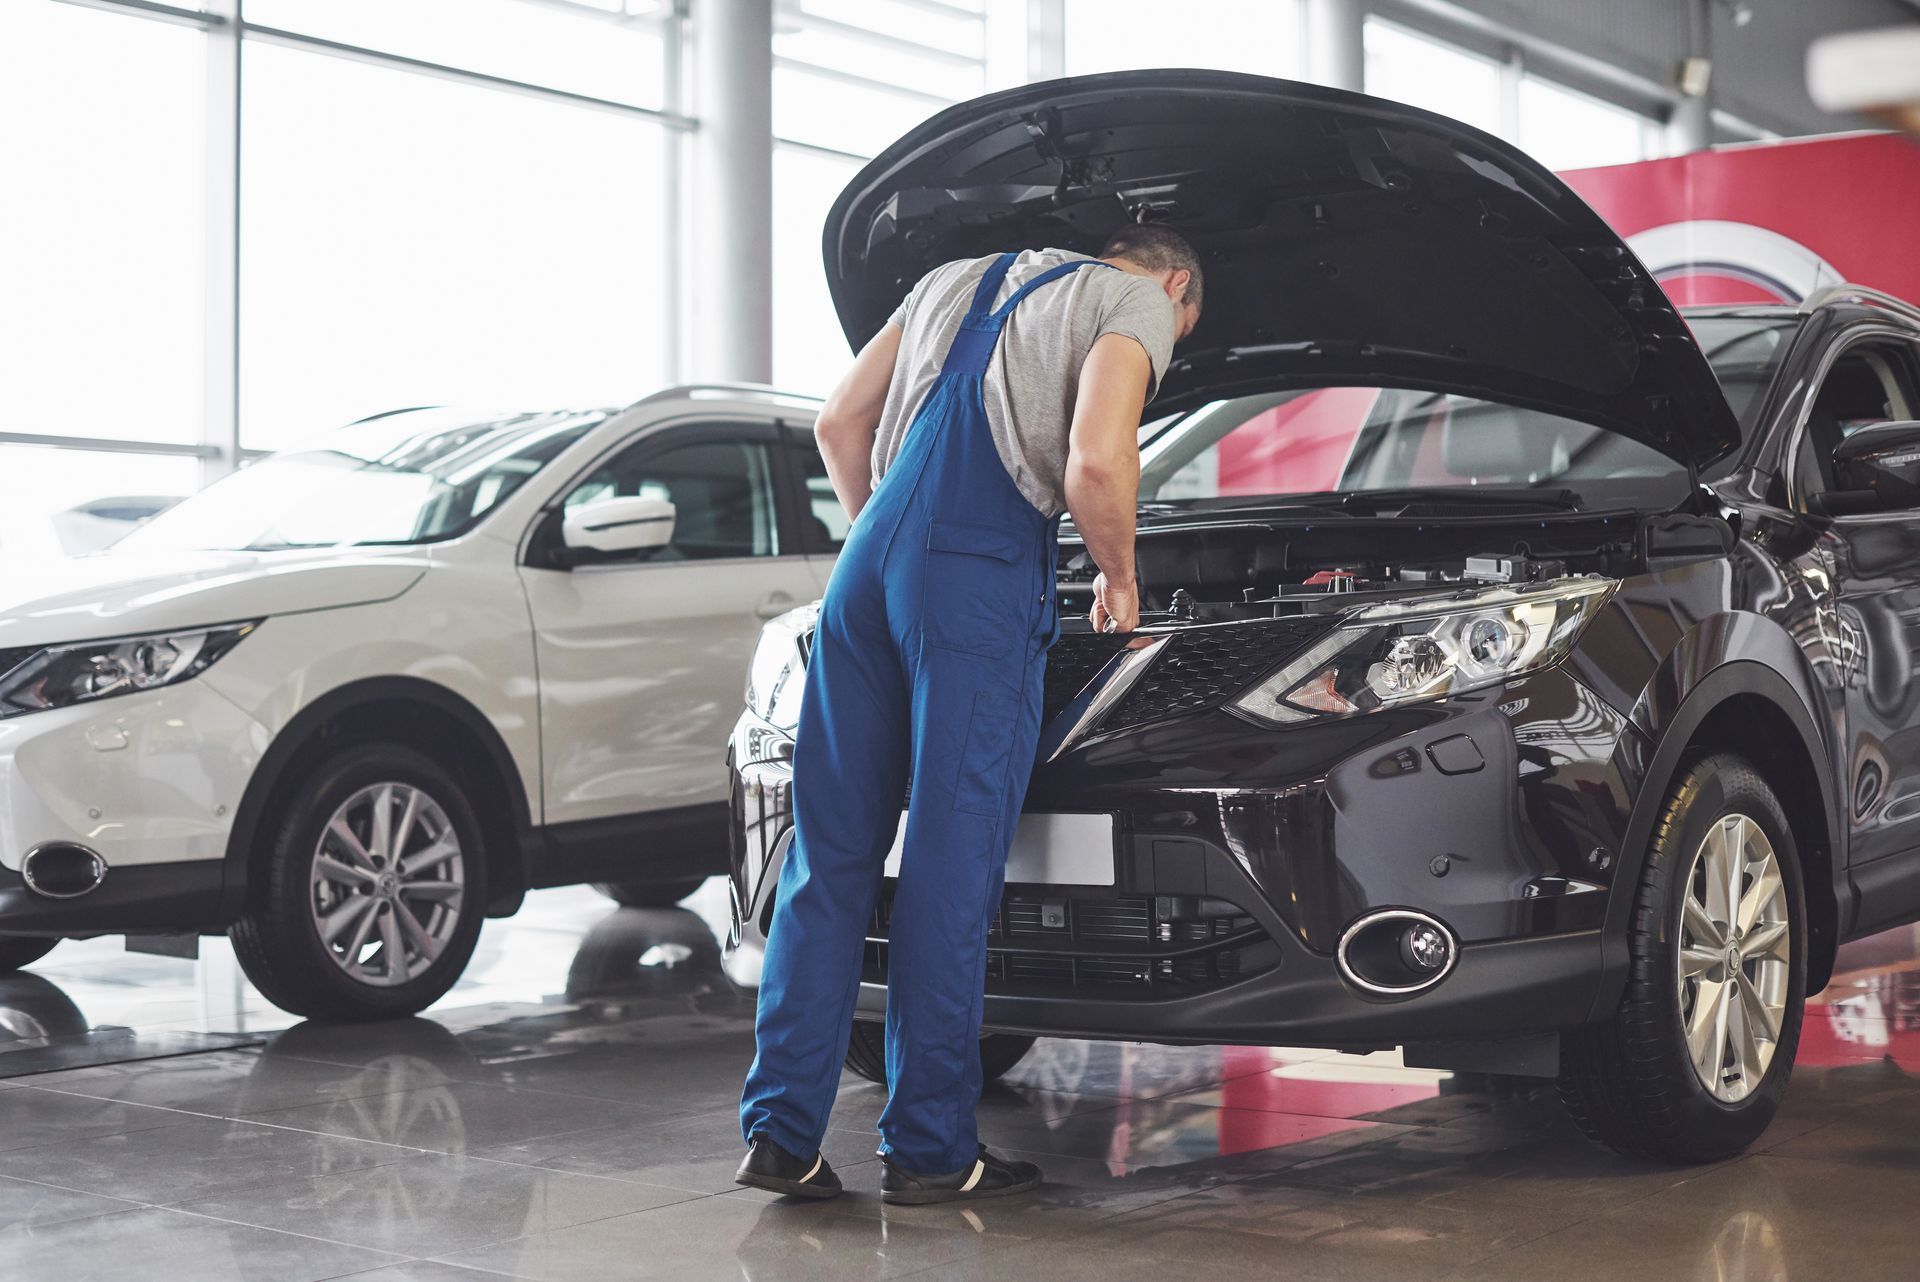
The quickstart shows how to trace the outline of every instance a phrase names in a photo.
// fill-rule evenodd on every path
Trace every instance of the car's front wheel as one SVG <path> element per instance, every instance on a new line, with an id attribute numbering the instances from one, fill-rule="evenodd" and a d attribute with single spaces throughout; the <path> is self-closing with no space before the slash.
<path id="1" fill-rule="evenodd" d="M 0 937 L 0 974 L 7 974 L 21 969 L 46 956 L 61 941 L 56 938 L 26 937 Z"/>
<path id="2" fill-rule="evenodd" d="M 363 743 L 338 749 L 311 768 L 286 805 L 244 915 L 230 931 L 236 953 L 249 978 L 273 1004 L 308 1018 L 352 1021 L 415 1015 L 449 990 L 471 957 L 483 917 L 485 861 L 480 828 L 461 784 L 430 758 L 402 744 Z"/>
<path id="3" fill-rule="evenodd" d="M 1798 1041 L 1804 1003 L 1806 926 L 1801 872 L 1793 837 L 1776 796 L 1751 764 L 1734 754 L 1701 757 L 1683 774 L 1666 801 L 1639 883 L 1629 928 L 1630 968 L 1627 991 L 1613 1019 L 1564 1037 L 1560 1089 L 1571 1115 L 1590 1137 L 1622 1153 L 1678 1161 L 1715 1161 L 1740 1152 L 1766 1129 L 1784 1093 Z"/>
<path id="4" fill-rule="evenodd" d="M 856 1021 L 853 1025 L 845 1063 L 846 1068 L 865 1080 L 883 1085 L 887 1084 L 885 1024 L 878 1022 Z M 1001 1034 L 983 1034 L 979 1040 L 983 1082 L 993 1082 L 1012 1069 L 1034 1046 L 1036 1039 L 1029 1036 Z"/>

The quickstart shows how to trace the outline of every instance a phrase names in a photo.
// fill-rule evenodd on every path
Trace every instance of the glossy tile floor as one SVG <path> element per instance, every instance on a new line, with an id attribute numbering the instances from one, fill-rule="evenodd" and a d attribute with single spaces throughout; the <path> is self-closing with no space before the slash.
<path id="1" fill-rule="evenodd" d="M 1752 1154 L 1713 1168 L 1669 1169 L 1604 1156 L 1569 1130 L 1547 1088 L 1402 1068 L 1393 1056 L 1044 1042 L 981 1107 L 988 1141 L 1043 1162 L 1052 1182 L 1037 1195 L 958 1208 L 883 1208 L 871 1149 L 881 1090 L 847 1078 L 826 1149 L 852 1191 L 832 1204 L 789 1204 L 731 1185 L 738 1148 L 732 1108 L 750 1052 L 751 1003 L 717 969 L 724 892 L 711 883 L 682 911 L 616 910 L 586 889 L 542 893 L 514 921 L 490 923 L 470 977 L 429 1018 L 348 1029 L 293 1023 L 245 989 L 218 948 L 199 963 L 122 954 L 117 940 L 67 944 L 29 973 L 0 983 L 0 1277 L 38 1282 L 133 1278 L 483 1282 L 487 1279 L 853 1279 L 882 1276 L 1120 1282 L 1134 1278 L 1751 1280 L 1912 1279 L 1920 1270 L 1920 935 L 1905 929 L 1848 948 L 1839 980 L 1813 1008 L 1786 1111 Z M 55 1063 L 168 1052 L 162 1057 L 42 1072 Z"/>

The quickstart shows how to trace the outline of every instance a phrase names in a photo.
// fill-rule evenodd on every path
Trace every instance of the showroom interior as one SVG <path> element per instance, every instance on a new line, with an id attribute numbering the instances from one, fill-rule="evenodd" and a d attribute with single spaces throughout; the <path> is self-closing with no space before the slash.
<path id="1" fill-rule="evenodd" d="M 484 1282 L 487 1278 L 1433 1278 L 1911 1279 L 1920 1251 L 1920 535 L 1920 0 L 0 0 L 0 1277 Z M 1185 235 L 1206 278 L 1197 327 L 1155 365 L 1138 435 L 1139 628 L 1090 626 L 1098 559 L 1069 519 L 1051 546 L 1029 660 L 1038 745 L 1018 766 L 984 950 L 978 1139 L 1046 1181 L 1009 1197 L 915 1206 L 888 1194 L 886 1006 L 893 916 L 918 832 L 886 802 L 854 984 L 782 997 L 854 1025 L 818 1155 L 846 1186 L 830 1201 L 741 1186 L 741 1097 L 776 906 L 798 885 L 793 757 L 831 617 L 815 608 L 857 535 L 813 428 L 824 401 L 921 275 L 950 261 L 1057 247 L 1085 257 L 1151 223 Z"/>

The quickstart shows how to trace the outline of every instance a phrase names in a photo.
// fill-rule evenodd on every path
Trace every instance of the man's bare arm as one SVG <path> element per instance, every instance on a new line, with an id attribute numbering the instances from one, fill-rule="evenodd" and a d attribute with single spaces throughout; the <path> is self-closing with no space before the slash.
<path id="1" fill-rule="evenodd" d="M 833 489 L 850 517 L 855 519 L 872 495 L 872 450 L 891 382 L 902 336 L 900 326 L 888 324 L 862 349 L 850 370 L 831 392 L 816 422 L 816 435 Z"/>
<path id="2" fill-rule="evenodd" d="M 1100 572 L 1091 619 L 1095 628 L 1129 632 L 1138 626 L 1138 602 L 1135 583 L 1134 544 L 1139 478 L 1138 430 L 1152 373 L 1146 350 L 1134 339 L 1120 334 L 1106 334 L 1095 343 L 1081 369 L 1071 429 L 1065 481 L 1066 505 Z"/>

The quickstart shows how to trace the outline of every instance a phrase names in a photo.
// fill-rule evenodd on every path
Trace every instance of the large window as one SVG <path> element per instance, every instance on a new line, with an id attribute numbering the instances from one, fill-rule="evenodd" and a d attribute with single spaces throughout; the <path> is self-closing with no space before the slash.
<path id="1" fill-rule="evenodd" d="M 249 23 L 321 36 L 330 40 L 613 101 L 652 107 L 665 105 L 663 41 L 657 18 L 666 0 L 471 0 L 244 0 Z"/>
<path id="2" fill-rule="evenodd" d="M 127 520 L 104 518 L 77 510 L 83 505 L 107 497 L 171 501 L 191 494 L 199 481 L 200 463 L 194 458 L 89 451 L 0 443 L 0 577 L 9 561 L 88 553 L 109 545 L 134 527 Z M 118 510 L 110 518 L 123 517 Z"/>
<path id="3" fill-rule="evenodd" d="M 1392 25 L 1369 19 L 1364 28 L 1366 90 L 1370 93 L 1448 116 L 1493 134 L 1502 132 L 1501 68 L 1494 62 Z"/>
<path id="4" fill-rule="evenodd" d="M 243 78 L 241 423 L 243 444 L 267 450 L 365 415 L 409 406 L 454 403 L 488 411 L 599 407 L 631 402 L 668 379 L 663 130 L 647 120 L 265 44 L 248 43 Z"/>
<path id="5" fill-rule="evenodd" d="M 205 297 L 204 42 L 198 31 L 36 0 L 0 0 L 0 229 L 0 431 L 32 435 L 100 437 L 191 446 L 201 437 Z M 77 453 L 0 443 L 0 556 L 60 546 L 53 515 L 83 501 L 114 493 L 185 494 L 197 480 L 196 460 L 131 454 Z"/>
<path id="6" fill-rule="evenodd" d="M 852 359 L 833 312 L 824 280 L 821 240 L 825 216 L 834 198 L 863 163 L 928 116 L 988 88 L 988 26 L 996 8 L 983 0 L 778 0 L 774 41 L 773 114 L 777 143 L 773 169 L 773 263 L 774 379 L 783 389 L 818 394 L 827 392 Z"/>
<path id="7" fill-rule="evenodd" d="M 821 235 L 826 214 L 842 188 L 860 168 L 860 161 L 791 147 L 779 147 L 774 155 L 774 188 L 773 255 L 774 383 L 783 389 L 812 394 L 825 394 L 851 363 L 851 353 L 833 309 L 825 281 Z"/>
<path id="8" fill-rule="evenodd" d="M 1510 51 L 1507 65 L 1380 20 L 1369 19 L 1364 27 L 1366 91 L 1451 117 L 1514 142 L 1549 169 L 1558 170 L 1633 162 L 1656 153 L 1657 124 L 1648 117 L 1579 92 L 1522 69 L 1526 59 Z"/>
<path id="9" fill-rule="evenodd" d="M 1298 0 L 1193 0 L 1174 6 L 1162 0 L 1065 0 L 1065 68 L 1069 75 L 1154 67 L 1194 67 L 1246 72 L 1295 79 L 1304 73 L 1300 57 L 1302 30 Z"/>
<path id="10" fill-rule="evenodd" d="M 263 451 L 371 412 L 444 401 L 496 411 L 624 404 L 673 377 L 675 178 L 669 141 L 679 21 L 671 0 L 246 0 L 239 23 L 185 0 L 163 6 L 116 0 L 0 0 L 0 291 L 0 557 L 97 547 L 140 514 Z M 79 514 L 72 509 L 109 495 L 128 499 Z"/>
<path id="11" fill-rule="evenodd" d="M 1645 117 L 1529 75 L 1519 85 L 1519 142 L 1522 148 L 1550 169 L 1559 170 L 1627 163 L 1644 158 L 1650 123 Z"/>

